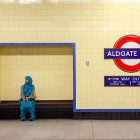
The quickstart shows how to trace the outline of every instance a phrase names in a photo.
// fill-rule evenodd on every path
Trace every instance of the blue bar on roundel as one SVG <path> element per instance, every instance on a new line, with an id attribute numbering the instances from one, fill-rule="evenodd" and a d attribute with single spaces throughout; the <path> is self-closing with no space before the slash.
<path id="1" fill-rule="evenodd" d="M 140 49 L 135 48 L 137 49 L 111 49 L 105 48 L 104 51 L 104 59 L 117 59 L 115 58 L 124 59 L 140 59 Z"/>

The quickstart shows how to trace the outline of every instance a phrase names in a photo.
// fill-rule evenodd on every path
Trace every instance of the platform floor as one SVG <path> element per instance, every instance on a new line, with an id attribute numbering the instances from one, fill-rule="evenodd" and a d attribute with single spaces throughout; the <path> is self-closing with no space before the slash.
<path id="1" fill-rule="evenodd" d="M 140 121 L 138 120 L 132 121 L 134 120 L 81 120 L 61 119 L 47 119 L 45 120 L 37 120 L 33 122 L 28 121 L 24 122 L 20 122 L 19 120 L 0 120 L 0 140 L 58 140 L 109 140 L 117 140 L 115 139 L 122 140 L 133 140 L 138 139 L 140 140 Z"/>

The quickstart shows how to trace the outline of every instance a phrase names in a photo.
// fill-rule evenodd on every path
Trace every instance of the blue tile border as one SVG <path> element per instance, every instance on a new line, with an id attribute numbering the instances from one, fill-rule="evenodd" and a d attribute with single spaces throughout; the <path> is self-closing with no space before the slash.
<path id="1" fill-rule="evenodd" d="M 140 109 L 76 109 L 76 44 L 74 43 L 0 43 L 0 47 L 3 46 L 22 46 L 20 47 L 25 46 L 39 46 L 37 47 L 42 46 L 55 46 L 53 47 L 58 46 L 60 47 L 65 46 L 71 46 L 73 50 L 73 112 L 140 112 Z"/>
<path id="2" fill-rule="evenodd" d="M 75 46 L 75 43 L 0 43 L 0 46 L 12 46 L 10 47 L 15 46 L 22 46 L 20 47 L 24 46 L 28 46 L 26 47 L 31 46 L 39 46 L 37 47 L 42 46 L 55 46 L 53 47 L 57 46 L 61 46 L 59 47 L 64 46 L 71 46 L 71 47 Z"/>
<path id="3" fill-rule="evenodd" d="M 76 112 L 76 49 L 74 44 L 73 49 L 73 112 Z"/>
<path id="4" fill-rule="evenodd" d="M 140 109 L 77 109 L 73 112 L 132 112 L 130 113 L 135 112 L 140 112 Z"/>
<path id="5" fill-rule="evenodd" d="M 70 46 L 72 47 L 73 55 L 73 111 L 77 110 L 76 109 L 76 44 L 74 43 L 0 43 L 0 47 L 5 46 L 5 47 L 7 46 L 12 47 L 17 46 L 24 47 L 22 46 L 26 47 L 31 46 L 35 46 L 39 47 L 40 46 L 46 46 L 50 47 L 48 46 L 52 47 L 50 46 L 57 47 Z"/>

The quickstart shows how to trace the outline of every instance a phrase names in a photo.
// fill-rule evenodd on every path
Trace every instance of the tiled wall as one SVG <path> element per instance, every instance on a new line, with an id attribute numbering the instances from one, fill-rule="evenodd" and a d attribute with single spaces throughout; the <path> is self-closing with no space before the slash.
<path id="1" fill-rule="evenodd" d="M 140 96 L 140 87 L 131 88 L 133 87 L 121 87 L 116 88 L 104 87 L 104 79 L 103 81 L 105 75 L 139 75 L 139 72 L 133 74 L 124 72 L 117 67 L 112 60 L 104 60 L 104 48 L 112 48 L 115 42 L 121 37 L 128 34 L 133 34 L 140 35 L 140 4 L 139 0 L 92 0 L 82 4 L 74 3 L 66 4 L 61 3 L 59 4 L 52 4 L 43 1 L 43 4 L 37 5 L 32 5 L 6 4 L 0 5 L 0 38 L 1 42 L 76 42 L 76 58 L 77 70 L 76 68 L 77 75 L 76 79 L 77 85 L 77 90 L 76 97 L 77 103 L 76 105 L 78 109 L 111 108 L 140 108 L 140 104 L 139 100 Z M 90 65 L 86 67 L 86 60 L 90 61 Z"/>
<path id="2" fill-rule="evenodd" d="M 32 76 L 33 80 L 33 84 L 35 85 L 35 91 L 37 98 L 37 100 L 68 100 L 72 99 L 73 95 L 72 94 L 72 48 L 67 46 L 61 47 L 51 46 L 53 47 L 47 46 L 49 47 L 27 47 L 29 48 L 21 46 L 23 47 L 18 46 L 20 47 L 4 47 L 0 48 L 1 63 L 0 68 L 0 76 L 1 96 L 1 100 L 19 100 L 20 96 L 20 88 L 24 83 L 24 78 L 27 74 L 28 75 Z"/>

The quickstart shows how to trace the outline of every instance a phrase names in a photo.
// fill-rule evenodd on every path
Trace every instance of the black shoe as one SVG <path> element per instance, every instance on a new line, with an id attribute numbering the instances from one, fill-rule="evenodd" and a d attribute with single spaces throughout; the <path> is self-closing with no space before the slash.
<path id="1" fill-rule="evenodd" d="M 26 119 L 21 119 L 21 121 L 26 121 Z"/>
<path id="2" fill-rule="evenodd" d="M 34 121 L 36 119 L 33 119 L 29 118 L 30 121 Z"/>

